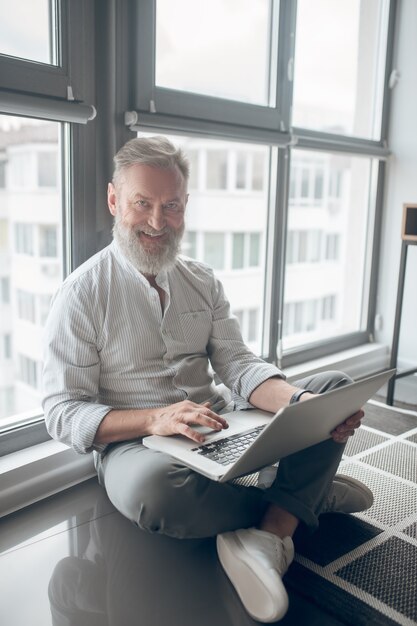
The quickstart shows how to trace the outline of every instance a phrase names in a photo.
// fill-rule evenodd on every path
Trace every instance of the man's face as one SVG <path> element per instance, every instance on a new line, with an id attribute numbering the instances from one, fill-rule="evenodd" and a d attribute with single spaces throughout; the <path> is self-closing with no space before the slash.
<path id="1" fill-rule="evenodd" d="M 173 264 L 178 253 L 184 229 L 184 213 L 188 198 L 185 182 L 179 169 L 166 169 L 136 164 L 121 172 L 115 185 L 110 183 L 108 189 L 108 206 L 115 219 L 113 231 L 114 237 L 122 251 L 138 270 L 147 275 L 155 275 L 163 269 L 167 269 Z"/>

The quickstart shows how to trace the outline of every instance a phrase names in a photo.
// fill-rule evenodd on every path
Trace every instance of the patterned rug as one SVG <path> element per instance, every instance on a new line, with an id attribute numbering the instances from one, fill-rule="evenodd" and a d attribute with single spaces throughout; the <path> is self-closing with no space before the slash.
<path id="1" fill-rule="evenodd" d="M 348 443 L 343 460 L 338 472 L 361 480 L 374 492 L 374 505 L 364 513 L 352 515 L 323 515 L 317 533 L 307 539 L 300 534 L 296 537 L 296 558 L 285 578 L 288 587 L 343 623 L 356 626 L 401 624 L 405 626 L 417 625 L 417 412 L 402 410 L 371 401 L 366 406 L 366 415 L 361 428 Z"/>

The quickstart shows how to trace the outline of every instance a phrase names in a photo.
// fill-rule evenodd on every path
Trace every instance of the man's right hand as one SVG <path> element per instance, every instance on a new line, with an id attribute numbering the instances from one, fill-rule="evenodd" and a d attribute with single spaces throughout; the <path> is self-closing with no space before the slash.
<path id="1" fill-rule="evenodd" d="M 204 435 L 192 428 L 192 424 L 207 427 L 217 431 L 228 428 L 228 424 L 225 419 L 211 410 L 209 402 L 199 404 L 186 400 L 168 406 L 152 410 L 147 430 L 147 434 L 159 435 L 166 436 L 180 434 L 185 436 L 198 443 L 203 443 L 205 439 Z"/>

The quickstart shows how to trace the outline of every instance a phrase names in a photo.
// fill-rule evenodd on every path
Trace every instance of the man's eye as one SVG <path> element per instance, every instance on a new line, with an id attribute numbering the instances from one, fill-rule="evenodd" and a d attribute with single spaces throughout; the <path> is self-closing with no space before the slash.
<path id="1" fill-rule="evenodd" d="M 148 201 L 143 200 L 139 200 L 135 203 L 141 208 L 142 208 L 146 207 L 148 203 L 146 202 Z"/>
<path id="2" fill-rule="evenodd" d="M 164 208 L 169 211 L 175 211 L 179 210 L 179 207 L 177 203 L 173 202 L 172 203 L 168 203 Z"/>

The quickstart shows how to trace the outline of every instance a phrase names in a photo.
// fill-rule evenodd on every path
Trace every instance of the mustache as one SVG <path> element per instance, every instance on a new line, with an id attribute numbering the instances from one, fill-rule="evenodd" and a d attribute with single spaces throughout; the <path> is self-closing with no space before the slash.
<path id="1" fill-rule="evenodd" d="M 137 227 L 134 231 L 136 235 L 141 235 L 139 234 L 144 233 L 145 235 L 154 236 L 159 236 L 167 234 L 171 232 L 169 228 L 165 227 L 164 229 L 160 230 L 155 230 L 151 228 L 144 229 L 144 228 Z"/>

